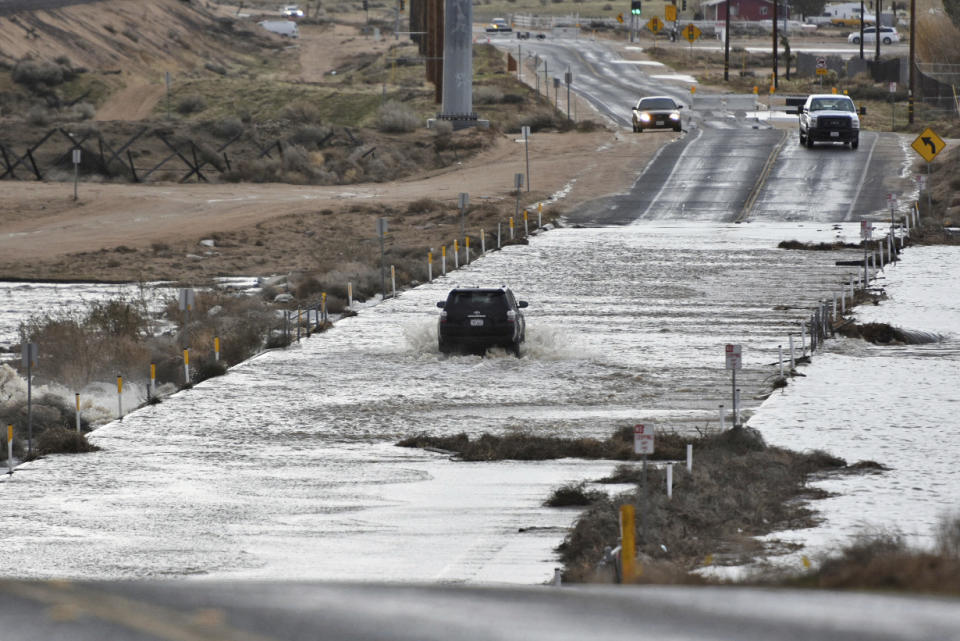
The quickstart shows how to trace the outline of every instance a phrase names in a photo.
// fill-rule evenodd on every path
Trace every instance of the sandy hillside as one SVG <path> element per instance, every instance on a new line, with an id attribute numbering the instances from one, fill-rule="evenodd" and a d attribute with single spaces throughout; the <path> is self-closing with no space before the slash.
<path id="1" fill-rule="evenodd" d="M 320 187 L 279 184 L 146 185 L 81 182 L 78 201 L 73 200 L 73 183 L 18 181 L 0 181 L 3 203 L 0 214 L 0 278 L 131 280 L 145 278 L 181 278 L 197 281 L 220 275 L 253 275 L 331 269 L 343 262 L 372 260 L 374 220 L 380 215 L 390 218 L 391 252 L 414 257 L 452 241 L 459 231 L 455 202 L 459 191 L 472 196 L 468 233 L 478 234 L 481 226 L 489 233 L 514 212 L 513 175 L 525 171 L 522 145 L 512 135 L 495 134 L 495 144 L 485 151 L 452 167 L 393 182 Z M 0 22 L 0 49 L 8 59 L 51 48 L 46 55 L 67 55 L 92 69 L 112 69 L 122 64 L 124 86 L 100 107 L 99 120 L 136 120 L 149 113 L 164 94 L 162 69 L 167 65 L 198 65 L 215 39 L 190 38 L 190 22 L 199 15 L 178 0 L 161 0 L 146 4 L 109 0 L 29 17 L 31 21 L 71 31 L 68 37 L 11 44 L 11 32 Z M 601 131 L 590 133 L 536 133 L 530 145 L 531 192 L 521 193 L 521 205 L 534 205 L 563 190 L 563 197 L 547 206 L 547 215 L 568 211 L 582 202 L 629 187 L 660 145 L 674 137 L 671 132 L 635 136 L 621 132 Z M 316 81 L 360 54 L 389 48 L 395 41 L 366 37 L 353 25 L 304 25 L 299 43 L 301 81 Z M 187 57 L 166 38 L 180 28 L 191 43 Z M 138 41 L 110 36 L 105 23 L 117 30 L 138 28 Z M 199 240 L 215 238 L 216 248 L 201 246 Z M 580 118 L 592 116 L 584 105 L 577 111 Z M 206 16 L 203 29 L 208 30 L 212 16 Z"/>

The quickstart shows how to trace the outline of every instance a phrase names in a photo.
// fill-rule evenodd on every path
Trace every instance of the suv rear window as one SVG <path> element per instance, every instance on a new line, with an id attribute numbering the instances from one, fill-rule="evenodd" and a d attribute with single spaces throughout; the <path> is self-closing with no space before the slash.
<path id="1" fill-rule="evenodd" d="M 496 311 L 501 310 L 506 306 L 505 292 L 501 290 L 480 291 L 473 290 L 469 291 L 455 291 L 451 293 L 445 308 L 448 312 L 487 311 Z"/>

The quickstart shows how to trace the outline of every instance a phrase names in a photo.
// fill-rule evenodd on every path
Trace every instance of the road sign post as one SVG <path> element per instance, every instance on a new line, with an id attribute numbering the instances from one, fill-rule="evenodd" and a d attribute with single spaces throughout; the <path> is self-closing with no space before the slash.
<path id="1" fill-rule="evenodd" d="M 381 283 L 381 301 L 385 300 L 386 296 L 385 281 L 385 271 L 384 248 L 385 236 L 387 232 L 388 226 L 386 218 L 381 217 L 377 219 L 377 224 L 376 228 L 380 246 L 380 261 Z"/>
<path id="2" fill-rule="evenodd" d="M 638 424 L 634 426 L 634 445 L 635 453 L 642 454 L 641 504 L 642 543 L 646 543 L 647 539 L 646 522 L 647 501 L 646 497 L 647 455 L 654 453 L 654 429 L 652 425 Z"/>
<path id="3" fill-rule="evenodd" d="M 732 371 L 732 395 L 733 405 L 734 427 L 740 427 L 737 417 L 739 416 L 739 407 L 736 383 L 736 371 L 742 368 L 742 352 L 741 345 L 737 344 L 726 344 L 725 349 L 725 368 Z"/>
<path id="4" fill-rule="evenodd" d="M 937 155 L 942 151 L 946 144 L 931 128 L 927 127 L 912 143 L 912 148 L 927 161 L 927 172 L 928 214 L 932 209 L 932 203 L 930 179 L 930 164 Z"/>

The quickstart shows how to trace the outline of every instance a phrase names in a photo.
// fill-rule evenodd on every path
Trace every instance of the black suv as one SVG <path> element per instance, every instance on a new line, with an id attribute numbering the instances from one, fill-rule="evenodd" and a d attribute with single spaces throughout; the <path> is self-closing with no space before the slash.
<path id="1" fill-rule="evenodd" d="M 509 288 L 457 288 L 450 291 L 446 300 L 438 302 L 437 306 L 442 309 L 438 324 L 438 340 L 440 353 L 462 352 L 481 353 L 492 347 L 505 347 L 518 356 L 520 345 L 525 339 L 525 320 L 521 309 L 528 306 L 527 301 L 517 301 Z"/>

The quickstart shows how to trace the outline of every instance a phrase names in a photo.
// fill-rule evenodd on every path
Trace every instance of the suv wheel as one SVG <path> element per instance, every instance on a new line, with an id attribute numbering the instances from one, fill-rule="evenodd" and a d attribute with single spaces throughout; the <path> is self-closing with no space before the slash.
<path id="1" fill-rule="evenodd" d="M 814 146 L 814 141 L 812 137 L 808 134 L 806 137 L 805 141 L 807 149 L 808 148 L 813 148 Z"/>
<path id="2" fill-rule="evenodd" d="M 854 37 L 852 41 L 853 44 L 859 44 L 860 42 L 860 38 L 858 37 Z"/>
<path id="3" fill-rule="evenodd" d="M 859 144 L 858 138 L 854 138 L 850 143 L 850 146 L 851 150 L 855 150 L 858 148 L 858 144 Z"/>
<path id="4" fill-rule="evenodd" d="M 801 129 L 799 132 L 799 143 L 801 146 L 805 144 L 805 137 L 804 133 Z"/>
<path id="5" fill-rule="evenodd" d="M 892 42 L 891 38 L 887 37 L 883 39 L 883 43 L 888 45 L 892 43 Z"/>

